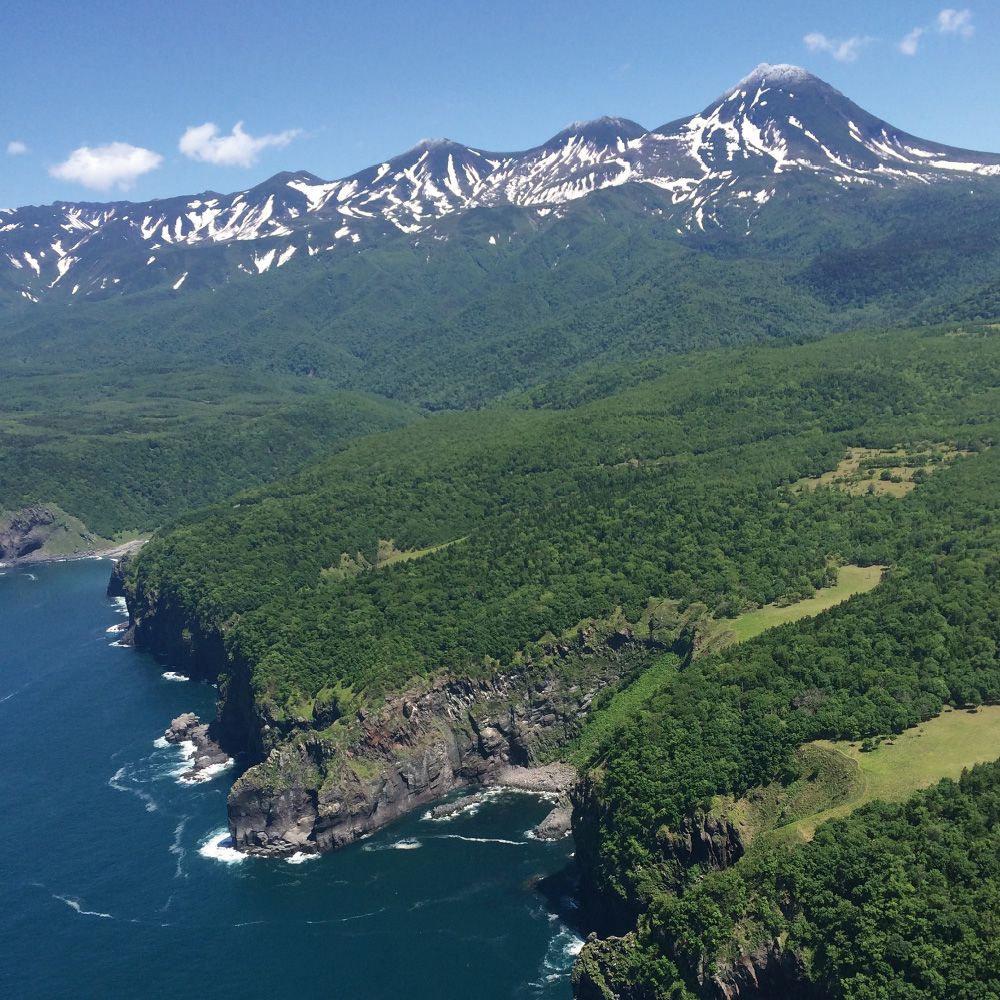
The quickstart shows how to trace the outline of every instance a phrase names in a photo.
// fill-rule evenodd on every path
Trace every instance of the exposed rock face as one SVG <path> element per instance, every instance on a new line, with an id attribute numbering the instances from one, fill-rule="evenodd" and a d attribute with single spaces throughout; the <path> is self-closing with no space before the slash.
<path id="1" fill-rule="evenodd" d="M 621 937 L 598 938 L 596 934 L 590 935 L 574 967 L 572 975 L 573 993 L 575 1000 L 658 1000 L 653 990 L 630 985 L 622 969 L 628 965 L 629 954 L 636 946 L 635 935 L 630 933 Z"/>
<path id="2" fill-rule="evenodd" d="M 114 562 L 106 591 L 108 597 L 126 597 L 125 575 L 129 560 L 127 556 L 123 556 Z"/>
<path id="3" fill-rule="evenodd" d="M 181 781 L 192 783 L 207 780 L 220 770 L 231 764 L 233 759 L 211 738 L 209 725 L 202 723 L 195 713 L 185 713 L 173 720 L 164 734 L 164 739 L 171 743 L 188 747 L 188 769 L 179 776 Z"/>
<path id="4" fill-rule="evenodd" d="M 742 857 L 746 850 L 743 836 L 739 828 L 726 818 L 697 810 L 684 819 L 677 830 L 664 830 L 657 836 L 666 859 L 678 862 L 684 869 L 699 865 L 711 869 L 721 869 L 728 868 Z"/>
<path id="5" fill-rule="evenodd" d="M 714 974 L 696 976 L 696 995 L 704 1000 L 827 1000 L 827 996 L 807 982 L 801 962 L 795 954 L 784 949 L 778 940 L 765 943 Z M 631 954 L 638 946 L 635 932 L 619 937 L 598 938 L 594 933 L 589 937 L 573 971 L 573 987 L 575 1000 L 657 1000 L 661 996 L 651 984 L 636 984 L 629 972 Z"/>
<path id="6" fill-rule="evenodd" d="M 707 1000 L 744 1000 L 751 997 L 757 1000 L 780 1000 L 787 997 L 794 997 L 798 1000 L 820 1000 L 824 995 L 809 984 L 804 975 L 801 961 L 795 954 L 783 948 L 780 942 L 775 940 L 761 945 L 752 952 L 744 955 L 703 983 L 701 993 Z"/>
<path id="7" fill-rule="evenodd" d="M 451 678 L 389 698 L 377 712 L 349 722 L 355 737 L 344 747 L 309 732 L 273 748 L 264 762 L 240 777 L 229 798 L 229 817 L 234 846 L 254 853 L 283 854 L 302 849 L 327 851 L 351 842 L 405 814 L 465 786 L 503 784 L 553 792 L 562 792 L 575 773 L 568 767 L 534 769 L 542 748 L 564 740 L 575 728 L 599 690 L 620 677 L 631 654 L 642 653 L 640 645 L 617 636 L 615 649 L 605 645 L 596 653 L 588 638 L 581 638 L 574 670 L 528 668 L 477 680 Z"/>
<path id="8" fill-rule="evenodd" d="M 11 562 L 21 559 L 42 548 L 56 529 L 57 516 L 54 512 L 42 505 L 31 505 L 9 516 L 0 523 L 0 561 Z"/>
<path id="9" fill-rule="evenodd" d="M 536 826 L 532 832 L 537 839 L 552 841 L 563 839 L 571 833 L 572 825 L 572 806 L 568 797 L 562 796 L 557 804 L 550 812 L 541 823 Z"/>

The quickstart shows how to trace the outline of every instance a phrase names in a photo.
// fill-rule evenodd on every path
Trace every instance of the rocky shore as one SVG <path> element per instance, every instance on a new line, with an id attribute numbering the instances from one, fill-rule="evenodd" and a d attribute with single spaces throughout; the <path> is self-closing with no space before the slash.
<path id="1" fill-rule="evenodd" d="M 429 810 L 428 817 L 434 820 L 444 820 L 473 809 L 488 801 L 499 792 L 506 790 L 533 793 L 549 797 L 554 795 L 559 796 L 556 805 L 539 825 L 530 834 L 540 840 L 559 840 L 571 833 L 571 805 L 567 792 L 577 777 L 575 769 L 561 762 L 535 767 L 503 767 L 490 777 L 488 786 L 482 790 L 433 807 Z"/>
<path id="2" fill-rule="evenodd" d="M 138 550 L 148 539 L 135 539 L 121 544 L 102 538 L 89 530 L 83 523 L 52 504 L 34 504 L 12 513 L 0 514 L 0 567 L 91 558 L 108 558 L 115 559 Z"/>
<path id="3" fill-rule="evenodd" d="M 163 735 L 163 739 L 169 743 L 181 746 L 185 752 L 185 757 L 188 768 L 178 776 L 181 781 L 191 783 L 206 781 L 233 763 L 233 759 L 211 738 L 209 725 L 202 723 L 195 713 L 185 713 L 174 719 Z"/>

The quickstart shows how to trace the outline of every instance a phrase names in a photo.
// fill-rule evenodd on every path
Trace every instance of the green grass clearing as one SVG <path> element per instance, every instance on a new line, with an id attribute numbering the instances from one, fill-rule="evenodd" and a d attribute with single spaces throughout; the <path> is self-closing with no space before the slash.
<path id="1" fill-rule="evenodd" d="M 715 651 L 724 646 L 746 641 L 773 627 L 819 614 L 857 594 L 872 590 L 881 580 L 884 568 L 880 566 L 865 567 L 849 565 L 839 568 L 837 584 L 820 590 L 812 597 L 785 606 L 771 605 L 744 614 L 735 619 L 710 622 L 708 639 L 702 645 L 703 652 Z M 591 760 L 614 731 L 639 712 L 642 706 L 677 668 L 680 661 L 676 655 L 669 653 L 658 658 L 628 686 L 616 692 L 607 705 L 594 711 L 587 720 L 581 732 L 568 748 L 568 760 L 581 767 Z"/>
<path id="2" fill-rule="evenodd" d="M 812 597 L 784 606 L 773 604 L 743 614 L 734 619 L 721 621 L 720 625 L 731 635 L 720 636 L 721 643 L 726 645 L 746 641 L 759 635 L 770 628 L 816 615 L 856 595 L 872 590 L 881 580 L 885 567 L 848 565 L 839 568 L 837 584 L 820 590 Z"/>
<path id="3" fill-rule="evenodd" d="M 884 743 L 872 751 L 863 754 L 858 743 L 819 741 L 811 745 L 837 754 L 851 765 L 857 776 L 844 800 L 833 806 L 806 816 L 775 831 L 777 835 L 809 841 L 821 823 L 847 814 L 873 800 L 902 801 L 920 789 L 926 788 L 945 778 L 957 779 L 963 770 L 976 764 L 1000 758 L 1000 706 L 986 706 L 977 711 L 947 710 L 939 716 Z"/>
<path id="4" fill-rule="evenodd" d="M 836 468 L 816 477 L 802 479 L 793 484 L 793 489 L 813 490 L 822 486 L 837 488 L 852 495 L 860 495 L 871 492 L 875 494 L 900 498 L 911 492 L 920 482 L 943 464 L 949 464 L 958 458 L 970 454 L 942 443 L 935 443 L 911 450 L 901 446 L 893 449 L 851 448 Z"/>

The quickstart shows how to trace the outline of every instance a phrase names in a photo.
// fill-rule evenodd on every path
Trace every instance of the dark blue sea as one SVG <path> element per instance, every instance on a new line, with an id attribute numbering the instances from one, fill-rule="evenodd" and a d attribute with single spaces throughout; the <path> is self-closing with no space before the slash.
<path id="1" fill-rule="evenodd" d="M 444 823 L 414 815 L 348 849 L 300 863 L 239 857 L 219 844 L 225 832 L 225 800 L 236 766 L 201 785 L 179 784 L 180 749 L 153 745 L 171 719 L 185 710 L 211 716 L 216 692 L 207 685 L 164 678 L 168 666 L 113 642 L 122 611 L 104 595 L 111 563 L 83 561 L 0 571 L 0 793 L 3 839 L 0 849 L 0 996 L 5 998 L 66 997 L 342 998 L 346 1000 L 421 1000 L 570 997 L 569 970 L 582 941 L 555 913 L 567 905 L 538 891 L 537 879 L 566 868 L 572 843 L 540 844 L 524 834 L 550 807 L 532 796 L 508 793 Z"/>

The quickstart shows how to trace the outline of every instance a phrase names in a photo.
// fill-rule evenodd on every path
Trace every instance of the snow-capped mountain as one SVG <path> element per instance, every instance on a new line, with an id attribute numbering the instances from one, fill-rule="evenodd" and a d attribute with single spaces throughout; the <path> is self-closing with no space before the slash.
<path id="1" fill-rule="evenodd" d="M 300 257 L 368 247 L 392 235 L 412 238 L 439 226 L 442 219 L 473 209 L 512 205 L 528 208 L 541 220 L 564 212 L 567 204 L 604 188 L 640 184 L 656 194 L 656 210 L 672 215 L 680 232 L 740 224 L 749 233 L 754 218 L 768 202 L 794 190 L 788 179 L 806 176 L 836 188 L 887 187 L 1000 177 L 1000 155 L 961 150 L 911 136 L 868 113 L 822 81 L 797 67 L 762 65 L 701 112 L 651 130 L 619 117 L 574 123 L 538 147 L 517 153 L 488 153 L 446 140 L 426 140 L 396 157 L 341 180 L 327 181 L 305 172 L 279 174 L 248 190 L 225 196 L 214 192 L 144 203 L 65 203 L 0 211 L 0 289 L 33 302 L 55 295 L 98 297 L 159 286 L 178 292 L 226 279 L 233 273 L 263 274 Z"/>

